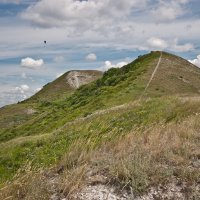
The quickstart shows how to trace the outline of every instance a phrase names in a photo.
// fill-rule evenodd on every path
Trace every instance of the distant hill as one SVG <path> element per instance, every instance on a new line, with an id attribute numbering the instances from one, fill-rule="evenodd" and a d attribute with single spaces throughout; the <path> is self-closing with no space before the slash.
<path id="1" fill-rule="evenodd" d="M 48 100 L 46 101 L 58 100 L 61 98 L 66 98 L 66 96 L 68 96 L 75 90 L 81 86 L 87 84 L 100 78 L 101 78 L 103 73 L 101 71 L 93 70 L 73 70 L 75 71 L 71 71 L 67 72 L 52 82 L 46 85 L 36 94 L 32 96 L 29 100 Z"/>

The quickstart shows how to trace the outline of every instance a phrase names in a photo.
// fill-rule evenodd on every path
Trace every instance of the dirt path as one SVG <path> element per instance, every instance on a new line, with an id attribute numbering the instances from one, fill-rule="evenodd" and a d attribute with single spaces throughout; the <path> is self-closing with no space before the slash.
<path id="1" fill-rule="evenodd" d="M 141 96 L 140 97 L 140 101 L 141 99 L 144 95 L 147 90 L 155 75 L 159 67 L 162 60 L 162 50 L 160 53 L 160 56 L 157 64 L 151 76 L 149 81 L 146 86 Z"/>
<path id="2" fill-rule="evenodd" d="M 162 53 L 161 51 L 160 56 L 158 62 L 154 70 L 148 83 L 144 91 L 145 93 L 148 88 L 156 73 L 160 65 L 162 58 Z"/>
<path id="3" fill-rule="evenodd" d="M 125 109 L 136 104 L 136 102 L 130 102 L 132 103 L 128 103 L 120 105 L 105 109 L 101 110 L 99 110 L 85 117 L 81 117 L 77 118 L 73 121 L 65 123 L 64 125 L 59 128 L 54 130 L 53 132 L 41 134 L 42 135 L 25 136 L 19 137 L 9 140 L 10 141 L 0 143 L 2 148 L 3 146 L 4 148 L 8 147 L 12 145 L 20 145 L 26 142 L 31 141 L 35 141 L 47 138 L 49 138 L 53 135 L 55 134 L 59 134 L 61 131 L 65 130 L 68 126 L 73 125 L 77 123 L 82 122 L 86 120 L 90 119 L 97 116 L 103 115 L 110 112 L 119 110 L 124 109 Z"/>
<path id="4" fill-rule="evenodd" d="M 42 134 L 40 135 L 27 136 L 19 137 L 15 138 L 10 140 L 9 141 L 0 143 L 2 149 L 3 148 L 10 148 L 10 146 L 19 145 L 24 144 L 22 143 L 28 142 L 30 141 L 35 142 L 40 140 L 49 138 L 52 135 L 50 134 Z"/>

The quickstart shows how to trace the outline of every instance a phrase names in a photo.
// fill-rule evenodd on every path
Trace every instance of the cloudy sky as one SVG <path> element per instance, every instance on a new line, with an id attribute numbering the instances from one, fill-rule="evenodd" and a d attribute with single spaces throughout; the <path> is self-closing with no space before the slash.
<path id="1" fill-rule="evenodd" d="M 88 0 L 0 0 L 0 106 L 16 102 L 28 97 L 37 91 L 45 84 L 53 80 L 64 72 L 74 69 L 96 69 L 105 70 L 111 67 L 119 67 L 135 59 L 138 55 L 146 53 L 152 50 L 163 50 L 171 52 L 181 56 L 200 66 L 200 0 Z"/>

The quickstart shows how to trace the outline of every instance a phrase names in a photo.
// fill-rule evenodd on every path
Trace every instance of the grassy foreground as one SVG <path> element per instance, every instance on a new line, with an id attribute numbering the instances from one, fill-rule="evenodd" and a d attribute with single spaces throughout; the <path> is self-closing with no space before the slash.
<path id="1" fill-rule="evenodd" d="M 49 170 L 60 173 L 60 180 L 59 189 L 68 197 L 86 182 L 86 175 L 88 171 L 94 171 L 97 173 L 104 173 L 108 178 L 106 184 L 113 184 L 122 189 L 132 190 L 137 193 L 142 193 L 150 186 L 160 183 L 165 184 L 175 177 L 191 186 L 190 196 L 195 194 L 191 187 L 196 184 L 200 177 L 199 167 L 195 167 L 200 155 L 199 149 L 200 107 L 200 102 L 186 101 L 176 98 L 155 98 L 140 102 L 134 102 L 124 107 L 115 110 L 111 110 L 106 113 L 88 117 L 74 123 L 68 124 L 59 130 L 42 137 L 27 137 L 5 143 L 0 153 L 1 157 L 0 170 L 2 189 L 0 193 L 0 197 L 3 199 L 10 196 L 14 199 L 20 199 L 19 196 L 28 199 L 37 199 L 37 195 L 44 195 L 44 199 L 48 199 L 51 192 L 48 189 L 48 181 L 45 175 Z M 13 180 L 9 183 L 3 183 L 8 179 Z M 33 193 L 36 188 L 38 190 L 37 194 Z"/>

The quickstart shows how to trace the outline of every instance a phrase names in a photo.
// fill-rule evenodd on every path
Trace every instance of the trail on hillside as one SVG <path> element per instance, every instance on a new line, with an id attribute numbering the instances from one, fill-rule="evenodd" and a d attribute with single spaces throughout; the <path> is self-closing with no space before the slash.
<path id="1" fill-rule="evenodd" d="M 142 94 L 139 99 L 141 100 L 141 99 L 147 90 L 155 75 L 160 65 L 162 58 L 162 50 L 160 53 L 160 56 L 157 64 L 151 76 L 149 81 L 146 86 Z"/>
<path id="2" fill-rule="evenodd" d="M 39 134 L 41 135 L 26 136 L 18 137 L 10 140 L 6 142 L 0 142 L 0 144 L 4 146 L 5 148 L 6 146 L 8 147 L 11 145 L 19 145 L 25 142 L 32 141 L 36 141 L 40 139 L 42 139 L 46 137 L 50 137 L 55 134 L 59 134 L 61 131 L 65 130 L 68 126 L 73 125 L 77 123 L 79 123 L 97 116 L 99 116 L 113 111 L 113 112 L 118 110 L 125 109 L 131 106 L 137 105 L 137 102 L 130 102 L 132 103 L 128 103 L 120 105 L 119 105 L 112 107 L 106 109 L 98 110 L 84 117 L 79 117 L 75 119 L 72 121 L 67 122 L 59 128 L 58 128 L 53 131 L 49 133 Z"/>
<path id="3" fill-rule="evenodd" d="M 0 144 L 2 148 L 9 148 L 10 146 L 19 145 L 20 145 L 26 142 L 33 141 L 31 142 L 35 141 L 35 142 L 40 140 L 49 138 L 52 134 L 50 133 L 46 133 L 44 134 L 38 135 L 28 136 L 24 136 L 15 138 L 10 140 L 6 142 L 1 142 Z"/>
<path id="4" fill-rule="evenodd" d="M 72 121 L 67 122 L 59 128 L 56 129 L 49 133 L 39 134 L 41 135 L 26 136 L 18 137 L 10 140 L 6 142 L 0 142 L 1 146 L 7 147 L 11 145 L 19 145 L 25 142 L 32 141 L 36 141 L 42 139 L 43 139 L 46 137 L 50 137 L 55 134 L 59 134 L 61 131 L 65 130 L 68 126 L 76 124 L 92 118 L 112 112 L 120 110 L 127 109 L 130 107 L 140 104 L 138 100 L 135 100 L 135 101 L 128 103 L 123 104 L 112 107 L 106 109 L 98 110 L 84 117 L 79 117 L 75 119 Z M 181 102 L 185 102 L 190 101 L 196 102 L 200 101 L 200 97 L 196 96 L 194 97 L 177 97 Z"/>

